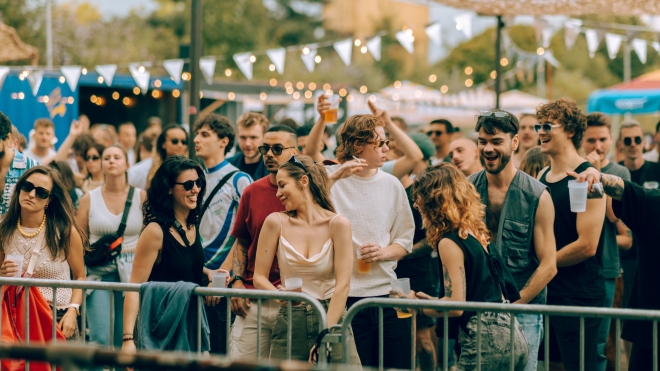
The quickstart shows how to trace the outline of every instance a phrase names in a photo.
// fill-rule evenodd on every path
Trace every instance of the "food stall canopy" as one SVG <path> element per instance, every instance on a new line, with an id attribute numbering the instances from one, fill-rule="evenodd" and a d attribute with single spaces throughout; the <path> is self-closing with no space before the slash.
<path id="1" fill-rule="evenodd" d="M 628 82 L 616 85 L 606 89 L 596 91 L 589 96 L 587 112 L 601 112 L 607 114 L 652 114 L 660 111 L 660 69 L 643 75 Z"/>
<path id="2" fill-rule="evenodd" d="M 470 9 L 482 15 L 500 15 L 504 16 L 527 15 L 535 15 L 539 16 L 550 15 L 567 15 L 571 16 L 595 14 L 637 15 L 650 14 L 660 14 L 660 1 L 656 0 L 492 0 L 488 1 L 480 0 L 433 0 L 436 2 L 459 9 Z"/>

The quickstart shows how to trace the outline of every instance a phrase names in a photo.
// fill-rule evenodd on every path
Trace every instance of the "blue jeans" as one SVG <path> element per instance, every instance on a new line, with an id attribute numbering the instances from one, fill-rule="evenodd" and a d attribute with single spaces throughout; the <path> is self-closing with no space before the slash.
<path id="1" fill-rule="evenodd" d="M 528 343 L 529 355 L 527 363 L 523 371 L 536 371 L 538 363 L 538 353 L 541 342 L 543 338 L 543 333 L 544 329 L 543 324 L 543 316 L 539 314 L 516 314 L 516 318 L 520 324 L 522 328 Z"/>
<path id="2" fill-rule="evenodd" d="M 607 358 L 605 355 L 605 350 L 609 334 L 611 318 L 602 318 L 598 331 L 598 347 L 597 370 L 604 371 L 606 370 L 607 362 Z M 613 306 L 613 301 L 615 292 L 616 280 L 615 278 L 604 279 L 605 291 L 605 297 L 603 307 L 610 308 Z"/>
<path id="3" fill-rule="evenodd" d="M 110 342 L 110 300 L 110 291 L 100 290 L 95 290 L 86 297 L 86 309 L 87 327 L 89 330 L 90 342 L 102 346 L 109 346 Z M 120 349 L 122 345 L 123 325 L 123 307 L 124 301 L 123 296 L 123 292 L 114 291 L 114 345 L 116 350 Z M 101 276 L 101 281 L 106 282 L 120 282 L 119 274 L 115 272 L 107 274 Z"/>

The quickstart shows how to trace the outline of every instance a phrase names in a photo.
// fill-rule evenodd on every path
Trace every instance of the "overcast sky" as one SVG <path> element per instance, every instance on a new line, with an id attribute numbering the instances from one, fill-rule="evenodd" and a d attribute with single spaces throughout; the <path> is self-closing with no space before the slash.
<path id="1" fill-rule="evenodd" d="M 142 8 L 148 12 L 155 10 L 158 4 L 152 0 L 87 0 L 87 1 L 96 5 L 104 16 L 124 16 L 128 14 L 132 8 L 136 8 L 137 9 Z M 55 0 L 59 3 L 63 3 L 70 0 Z"/>

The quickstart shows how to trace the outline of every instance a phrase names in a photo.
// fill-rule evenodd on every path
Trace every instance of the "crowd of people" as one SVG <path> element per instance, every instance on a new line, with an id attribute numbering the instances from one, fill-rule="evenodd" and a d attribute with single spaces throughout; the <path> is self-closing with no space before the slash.
<path id="1" fill-rule="evenodd" d="M 261 113 L 244 113 L 233 126 L 228 118 L 212 113 L 199 118 L 188 131 L 178 124 L 165 125 L 152 117 L 138 137 L 133 123 L 92 125 L 84 116 L 72 123 L 68 135 L 55 151 L 53 122 L 39 118 L 27 141 L 0 111 L 0 190 L 0 248 L 0 275 L 65 280 L 144 283 L 163 282 L 210 286 L 216 273 L 226 273 L 228 288 L 302 292 L 319 301 L 327 311 L 328 327 L 342 323 L 346 310 L 365 298 L 381 297 L 583 307 L 612 307 L 619 279 L 625 308 L 660 309 L 660 300 L 650 293 L 657 277 L 653 230 L 658 224 L 660 168 L 656 149 L 646 152 L 641 124 L 626 120 L 614 134 L 608 117 L 600 113 L 584 114 L 572 100 L 558 99 L 519 116 L 495 108 L 476 116 L 474 138 L 465 136 L 446 119 L 433 120 L 420 132 L 410 132 L 407 122 L 369 103 L 372 114 L 350 116 L 333 135 L 323 118 L 330 105 L 323 94 L 316 105 L 320 116 L 314 125 L 297 127 L 293 121 L 274 125 Z M 347 351 L 351 364 L 378 367 L 380 327 L 382 323 L 384 367 L 407 369 L 413 356 L 422 370 L 435 370 L 442 361 L 444 315 L 449 316 L 449 365 L 466 371 L 477 368 L 477 335 L 481 336 L 481 370 L 504 370 L 513 358 L 516 370 L 535 371 L 544 356 L 543 315 L 485 312 L 420 310 L 417 314 L 416 354 L 412 354 L 410 314 L 384 307 L 382 320 L 376 308 L 362 311 L 353 318 L 348 350 L 336 344 L 330 356 L 337 363 Z M 283 359 L 287 357 L 287 327 L 292 324 L 291 358 L 307 361 L 318 346 L 319 316 L 311 306 L 263 299 L 260 308 L 248 298 L 207 297 L 204 304 L 205 350 L 235 359 Z M 151 298 L 155 291 L 128 292 L 64 289 L 39 288 L 32 298 L 57 312 L 57 336 L 73 341 L 85 336 L 92 343 L 134 352 L 148 334 L 141 330 L 145 296 Z M 551 370 L 579 370 L 581 331 L 578 317 L 551 317 L 548 347 Z M 585 370 L 606 370 L 608 359 L 604 354 L 610 331 L 610 319 L 586 318 L 583 329 Z M 630 370 L 649 370 L 653 358 L 651 322 L 625 321 L 622 337 L 629 342 Z M 587 182 L 594 197 L 587 200 L 584 212 L 572 212 L 568 183 L 575 179 Z M 392 280 L 410 278 L 411 294 L 393 290 Z M 82 300 L 86 302 L 87 333 L 79 331 Z M 4 286 L 3 309 L 19 294 Z M 595 183 L 601 183 L 606 195 L 597 195 Z M 114 304 L 114 329 L 107 313 Z M 192 145 L 198 161 L 186 158 Z M 614 144 L 621 159 L 609 155 Z M 509 325 L 515 322 L 512 344 Z"/>

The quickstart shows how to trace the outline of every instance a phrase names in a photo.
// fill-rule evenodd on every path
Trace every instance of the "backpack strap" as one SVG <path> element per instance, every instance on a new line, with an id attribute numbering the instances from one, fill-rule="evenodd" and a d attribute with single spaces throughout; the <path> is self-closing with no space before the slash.
<path id="1" fill-rule="evenodd" d="M 129 190 L 124 209 L 122 217 L 117 233 L 118 236 L 122 237 L 126 227 L 126 223 L 131 206 L 132 205 L 135 188 L 131 186 Z"/>
<path id="2" fill-rule="evenodd" d="M 201 219 L 205 212 L 207 210 L 211 203 L 213 198 L 217 193 L 229 180 L 232 176 L 238 172 L 238 170 L 234 170 L 225 175 L 214 188 L 209 195 L 207 199 L 204 203 L 202 207 L 200 212 L 199 219 L 201 222 Z"/>

